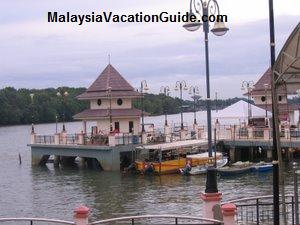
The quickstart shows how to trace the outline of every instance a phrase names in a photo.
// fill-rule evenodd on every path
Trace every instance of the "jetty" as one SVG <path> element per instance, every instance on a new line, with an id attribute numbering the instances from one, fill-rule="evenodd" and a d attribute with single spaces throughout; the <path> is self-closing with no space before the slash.
<path id="1" fill-rule="evenodd" d="M 142 83 L 140 91 L 135 90 L 129 83 L 110 63 L 87 90 L 78 96 L 78 100 L 89 101 L 91 107 L 75 115 L 73 119 L 82 121 L 82 128 L 78 133 L 70 134 L 63 123 L 62 131 L 51 135 L 42 135 L 35 133 L 34 127 L 32 128 L 30 145 L 33 165 L 45 165 L 51 155 L 55 166 L 72 163 L 78 156 L 81 164 L 93 168 L 100 168 L 107 171 L 117 171 L 126 167 L 136 160 L 138 156 L 136 149 L 154 149 L 168 146 L 170 149 L 191 148 L 201 151 L 207 149 L 207 127 L 195 123 L 190 126 L 185 126 L 181 129 L 166 123 L 163 128 L 148 124 L 144 124 L 144 116 L 150 115 L 142 110 L 134 108 L 132 102 L 135 99 L 143 100 L 145 91 L 148 87 L 146 83 Z M 269 68 L 251 89 L 247 89 L 246 95 L 251 94 L 255 104 L 243 101 L 238 102 L 214 114 L 213 137 L 217 150 L 228 155 L 231 162 L 242 160 L 258 161 L 262 160 L 271 161 L 272 155 L 272 131 L 270 120 L 272 115 L 269 110 L 271 103 L 271 91 L 270 87 L 271 77 L 271 72 Z M 287 105 L 287 93 L 281 92 L 280 111 L 281 125 L 280 123 L 282 152 L 284 157 L 289 160 L 300 150 L 300 138 L 299 121 L 294 120 L 298 107 Z M 91 127 L 91 132 L 87 131 L 88 123 L 97 124 Z M 233 125 L 224 124 L 227 118 L 232 121 Z"/>

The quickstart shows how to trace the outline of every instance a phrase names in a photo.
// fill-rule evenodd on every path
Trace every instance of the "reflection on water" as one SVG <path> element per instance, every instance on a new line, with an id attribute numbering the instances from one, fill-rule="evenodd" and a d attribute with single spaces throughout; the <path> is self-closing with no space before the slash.
<path id="1" fill-rule="evenodd" d="M 55 168 L 50 164 L 43 168 L 30 166 L 30 150 L 26 146 L 29 136 L 30 126 L 0 127 L 1 159 L 1 168 L 0 173 L 1 187 L 0 217 L 11 216 L 23 217 L 34 216 L 72 220 L 74 208 L 82 204 L 86 205 L 92 209 L 92 220 L 128 215 L 164 213 L 201 215 L 201 207 L 200 192 L 204 191 L 205 181 L 205 176 L 186 176 L 176 175 L 154 176 L 143 176 L 124 174 L 117 172 L 101 172 L 87 169 L 71 168 Z M 251 173 L 243 176 L 227 178 L 218 178 L 219 189 L 223 194 L 223 199 L 227 200 L 239 197 L 245 197 L 258 195 L 271 194 L 272 190 L 272 173 L 257 174 Z M 48 125 L 38 125 L 36 129 L 47 133 L 56 125 L 50 124 Z M 287 172 L 288 191 L 292 191 L 292 176 Z M 68 129 L 76 129 L 80 123 L 67 124 Z M 18 164 L 18 152 L 22 154 L 22 165 Z"/>

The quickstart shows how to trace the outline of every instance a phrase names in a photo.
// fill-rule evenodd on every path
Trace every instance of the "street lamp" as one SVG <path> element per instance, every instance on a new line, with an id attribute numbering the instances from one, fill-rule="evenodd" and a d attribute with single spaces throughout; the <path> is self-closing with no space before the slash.
<path id="1" fill-rule="evenodd" d="M 198 124 L 197 123 L 196 116 L 196 98 L 198 101 L 199 96 L 200 98 L 199 94 L 200 92 L 198 87 L 196 86 L 191 86 L 189 92 L 190 96 L 191 94 L 194 101 L 194 125 Z"/>
<path id="2" fill-rule="evenodd" d="M 148 91 L 149 90 L 146 80 L 142 80 L 144 81 L 141 81 L 140 91 L 141 95 L 142 115 L 142 132 L 145 132 L 144 119 L 144 93 Z"/>
<path id="3" fill-rule="evenodd" d="M 215 92 L 215 100 L 216 114 L 218 111 L 218 104 L 217 106 L 218 98 L 218 94 L 219 93 Z"/>
<path id="4" fill-rule="evenodd" d="M 113 131 L 112 120 L 112 103 L 111 92 L 112 88 L 110 87 L 108 87 L 108 91 L 109 103 L 109 113 L 110 127 L 110 133 L 114 132 Z"/>
<path id="5" fill-rule="evenodd" d="M 182 81 L 178 81 L 176 82 L 175 91 L 180 91 L 181 107 L 180 106 L 181 120 L 181 130 L 184 130 L 183 119 L 183 101 L 182 94 L 183 90 L 188 90 L 188 88 L 185 81 L 183 79 Z"/>
<path id="6" fill-rule="evenodd" d="M 243 81 L 242 83 L 241 90 L 246 91 L 247 91 L 248 97 L 248 125 L 251 117 L 252 117 L 251 106 L 250 102 L 251 98 L 251 93 L 253 88 L 254 82 L 252 81 Z"/>
<path id="7" fill-rule="evenodd" d="M 267 93 L 269 86 L 270 85 L 266 83 L 264 84 L 265 96 L 265 125 L 268 126 L 268 112 L 267 114 L 268 110 L 267 111 L 268 104 L 268 98 Z"/>
<path id="8" fill-rule="evenodd" d="M 65 126 L 65 115 L 66 101 L 65 103 L 66 99 L 66 97 L 70 94 L 66 91 L 62 92 L 64 91 L 60 90 L 57 92 L 57 96 L 60 97 L 62 97 L 63 109 L 63 118 L 62 116 L 63 122 L 63 127 L 62 131 L 64 132 L 66 131 Z"/>
<path id="9" fill-rule="evenodd" d="M 32 93 L 30 93 L 31 103 L 31 112 L 32 110 L 31 114 L 32 112 L 31 119 L 31 123 L 32 121 L 31 128 L 31 132 L 33 135 L 35 131 L 34 130 L 34 94 Z"/>
<path id="10" fill-rule="evenodd" d="M 300 121 L 300 104 L 298 107 L 299 116 L 298 114 L 298 127 L 299 129 Z M 298 102 L 300 98 L 300 89 L 299 89 L 297 90 L 296 91 L 296 92 L 298 96 Z"/>
<path id="11" fill-rule="evenodd" d="M 164 97 L 165 101 L 164 105 L 165 121 L 165 126 L 169 125 L 168 124 L 167 119 L 167 105 L 166 107 L 167 100 L 167 96 L 169 96 L 170 90 L 169 86 L 162 86 L 160 89 L 160 93 L 164 94 L 165 98 Z"/>
<path id="12" fill-rule="evenodd" d="M 207 118 L 208 140 L 208 147 L 209 157 L 212 157 L 212 138 L 211 115 L 210 89 L 209 64 L 209 57 L 208 40 L 209 26 L 209 22 L 207 19 L 203 21 L 203 27 L 205 47 L 206 74 L 206 81 L 207 101 L 206 99 L 207 107 Z M 219 6 L 216 0 L 190 0 L 190 15 L 197 14 L 203 18 L 210 18 L 211 15 L 217 17 L 220 13 Z M 210 166 L 207 171 L 206 189 L 205 192 L 208 193 L 217 193 L 218 191 L 217 187 L 216 174 L 216 169 Z M 211 30 L 212 33 L 217 36 L 221 36 L 225 34 L 229 30 L 222 21 L 216 21 L 213 28 Z M 190 31 L 194 31 L 199 29 L 202 24 L 199 22 L 189 22 L 183 25 L 186 30 Z"/>

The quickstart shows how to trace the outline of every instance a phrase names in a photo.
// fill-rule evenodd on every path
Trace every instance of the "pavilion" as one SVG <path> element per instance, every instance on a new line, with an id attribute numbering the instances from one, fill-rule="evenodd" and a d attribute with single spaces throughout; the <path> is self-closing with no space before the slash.
<path id="1" fill-rule="evenodd" d="M 86 121 L 96 121 L 97 125 L 92 131 L 93 134 L 107 134 L 111 132 L 118 133 L 130 133 L 136 135 L 139 133 L 140 123 L 140 118 L 142 114 L 141 110 L 134 108 L 132 103 L 133 99 L 144 97 L 140 93 L 136 91 L 114 67 L 110 63 L 107 66 L 99 76 L 86 91 L 78 96 L 77 99 L 82 100 L 86 100 L 90 102 L 90 108 L 83 111 L 75 115 L 74 114 L 74 119 L 83 121 L 83 133 L 87 134 L 86 125 Z"/>

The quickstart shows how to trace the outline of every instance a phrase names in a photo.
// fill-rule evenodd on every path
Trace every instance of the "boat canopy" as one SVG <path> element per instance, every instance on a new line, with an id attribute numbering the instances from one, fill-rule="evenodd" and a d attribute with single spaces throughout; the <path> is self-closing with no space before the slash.
<path id="1" fill-rule="evenodd" d="M 286 87 L 288 94 L 297 94 L 297 90 L 299 89 L 300 81 L 300 24 L 299 22 L 287 40 L 280 52 L 274 65 L 273 69 L 273 73 L 275 84 L 278 86 L 282 85 L 286 85 Z"/>
<path id="2" fill-rule="evenodd" d="M 167 143 L 158 144 L 150 145 L 145 145 L 137 147 L 136 149 L 141 149 L 141 150 L 145 149 L 150 150 L 155 150 L 159 149 L 163 151 L 166 150 L 177 149 L 187 147 L 196 147 L 203 146 L 207 145 L 207 140 L 187 140 L 183 141 L 179 141 Z"/>

